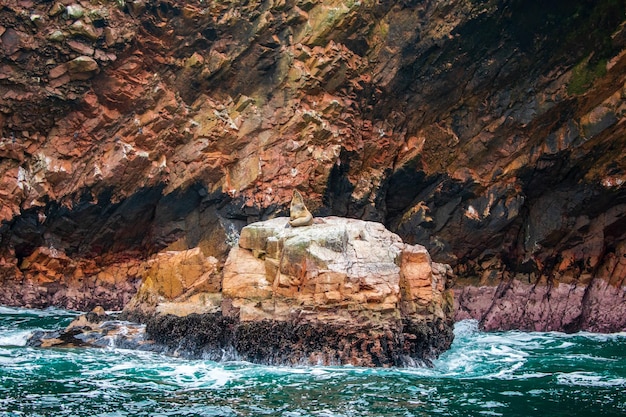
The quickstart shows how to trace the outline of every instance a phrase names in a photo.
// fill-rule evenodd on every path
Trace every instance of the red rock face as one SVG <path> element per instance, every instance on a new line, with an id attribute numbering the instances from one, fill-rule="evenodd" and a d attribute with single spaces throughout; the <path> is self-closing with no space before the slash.
<path id="1" fill-rule="evenodd" d="M 119 309 L 132 296 L 146 268 L 144 261 L 161 251 L 197 248 L 223 263 L 228 249 L 227 238 L 248 222 L 286 213 L 293 188 L 299 188 L 314 215 L 335 215 L 380 221 L 409 243 L 425 244 L 436 261 L 452 264 L 458 276 L 457 295 L 486 287 L 480 309 L 459 296 L 459 316 L 481 318 L 487 328 L 623 329 L 626 323 L 601 305 L 611 287 L 623 301 L 626 221 L 624 90 L 626 70 L 624 4 L 607 1 L 544 5 L 540 12 L 524 2 L 389 2 L 253 1 L 241 6 L 218 2 L 170 0 L 136 0 L 101 2 L 27 0 L 0 6 L 0 279 L 4 290 L 0 302 L 28 306 L 58 305 L 86 309 L 98 304 Z M 583 294 L 549 306 L 573 305 L 578 312 L 559 320 L 538 317 L 530 324 L 511 312 L 538 294 L 558 299 L 563 288 L 585 289 Z"/>

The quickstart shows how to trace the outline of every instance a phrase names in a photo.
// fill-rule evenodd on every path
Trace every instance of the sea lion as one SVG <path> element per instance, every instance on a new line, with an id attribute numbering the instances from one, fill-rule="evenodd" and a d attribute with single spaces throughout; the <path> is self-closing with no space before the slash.
<path id="1" fill-rule="evenodd" d="M 303 199 L 300 193 L 296 190 L 294 190 L 290 207 L 290 217 L 289 224 L 293 227 L 308 226 L 313 223 L 313 216 L 306 207 L 304 203 Z"/>

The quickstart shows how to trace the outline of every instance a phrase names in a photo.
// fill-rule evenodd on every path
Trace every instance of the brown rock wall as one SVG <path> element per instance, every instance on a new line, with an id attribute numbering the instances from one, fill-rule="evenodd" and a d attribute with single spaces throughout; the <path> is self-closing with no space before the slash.
<path id="1" fill-rule="evenodd" d="M 478 2 L 463 0 L 448 2 L 249 1 L 245 4 L 174 0 L 33 2 L 3 2 L 0 17 L 0 272 L 6 289 L 0 302 L 23 305 L 91 306 L 92 289 L 80 302 L 64 294 L 83 288 L 68 280 L 75 269 L 117 309 L 131 296 L 141 274 L 129 268 L 126 284 L 111 286 L 100 272 L 124 267 L 131 259 L 139 265 L 161 251 L 199 248 L 222 266 L 228 249 L 224 242 L 246 223 L 285 213 L 293 188 L 301 190 L 313 215 L 338 215 L 382 222 L 407 242 L 424 244 L 435 260 L 451 264 L 459 278 L 458 286 L 497 288 L 512 280 L 548 288 L 548 295 L 564 284 L 585 288 L 598 280 L 623 286 L 623 272 L 615 266 L 625 237 L 624 91 L 626 68 L 623 1 L 564 2 L 536 5 L 515 0 Z M 599 292 L 588 290 L 577 306 L 583 316 L 610 317 Z M 19 266 L 40 248 L 53 248 L 69 260 Z M 513 318 L 505 327 L 519 325 Z"/>

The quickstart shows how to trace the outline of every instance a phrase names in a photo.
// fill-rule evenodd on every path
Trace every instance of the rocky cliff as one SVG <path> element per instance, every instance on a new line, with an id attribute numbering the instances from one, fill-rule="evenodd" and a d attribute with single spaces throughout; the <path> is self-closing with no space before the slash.
<path id="1" fill-rule="evenodd" d="M 0 5 L 0 255 L 1 303 L 32 306 L 55 305 L 84 309 L 100 304 L 117 309 L 128 302 L 156 260 L 170 251 L 197 250 L 202 256 L 202 268 L 220 275 L 231 241 L 245 224 L 285 213 L 292 189 L 299 188 L 314 215 L 337 215 L 381 222 L 407 242 L 425 245 L 436 261 L 450 263 L 459 277 L 455 285 L 458 317 L 478 317 L 486 328 L 619 330 L 625 328 L 626 231 L 625 86 L 626 56 L 625 2 L 621 0 L 539 2 L 515 0 L 350 1 L 280 0 L 238 2 L 197 0 L 57 1 L 17 0 Z"/>

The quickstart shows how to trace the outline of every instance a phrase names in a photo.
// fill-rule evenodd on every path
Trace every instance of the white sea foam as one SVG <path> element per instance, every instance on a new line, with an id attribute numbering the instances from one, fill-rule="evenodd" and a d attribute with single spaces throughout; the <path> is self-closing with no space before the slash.
<path id="1" fill-rule="evenodd" d="M 11 355 L 11 354 L 10 350 L 0 349 L 0 365 L 1 367 L 10 366 L 14 366 L 15 364 L 15 360 Z"/>
<path id="2" fill-rule="evenodd" d="M 521 372 L 523 373 L 518 373 L 515 375 L 515 379 L 522 380 L 539 378 L 543 378 L 548 377 L 552 375 L 551 373 L 539 372 Z"/>
<path id="3" fill-rule="evenodd" d="M 8 315 L 23 314 L 23 312 L 26 310 L 16 308 L 1 306 L 0 307 L 0 314 L 4 315 Z"/>
<path id="4" fill-rule="evenodd" d="M 326 374 L 330 373 L 322 368 L 313 368 L 310 372 L 311 375 L 321 376 L 322 375 L 328 375 Z"/>
<path id="5" fill-rule="evenodd" d="M 469 336 L 478 332 L 479 332 L 478 325 L 478 320 L 469 319 L 457 322 L 454 327 L 454 331 L 455 337 L 462 337 Z"/>
<path id="6" fill-rule="evenodd" d="M 518 375 L 526 362 L 530 354 L 527 350 L 530 341 L 535 340 L 534 345 L 540 345 L 536 338 L 520 334 L 483 333 L 477 330 L 477 323 L 473 321 L 465 321 L 456 323 L 455 330 L 456 339 L 451 350 L 443 354 L 439 360 L 434 361 L 435 369 L 429 376 L 457 377 L 465 379 L 485 378 L 502 379 L 510 379 Z M 421 371 L 423 375 L 428 376 L 428 371 Z"/>
<path id="7" fill-rule="evenodd" d="M 572 335 L 584 337 L 590 339 L 603 342 L 604 341 L 609 341 L 614 340 L 620 338 L 626 338 L 626 331 L 621 331 L 623 332 L 609 333 L 605 334 L 601 333 L 580 332 Z"/>
<path id="8" fill-rule="evenodd" d="M 563 355 L 564 359 L 580 361 L 591 361 L 612 362 L 619 361 L 619 359 L 615 358 L 608 358 L 598 357 L 593 355 L 587 354 L 569 354 L 567 355 Z"/>
<path id="9" fill-rule="evenodd" d="M 504 391 L 499 394 L 501 394 L 505 396 L 514 397 L 518 397 L 523 396 L 525 395 L 521 392 L 517 391 Z"/>
<path id="10" fill-rule="evenodd" d="M 110 372 L 116 372 L 123 371 L 131 369 L 133 369 L 137 366 L 136 363 L 128 361 L 129 362 L 123 362 L 115 365 L 111 367 L 106 371 Z"/>
<path id="11" fill-rule="evenodd" d="M 52 307 L 44 309 L 30 309 L 26 308 L 14 307 L 0 306 L 0 315 L 26 315 L 40 317 L 63 316 L 72 316 L 82 314 L 74 311 L 70 311 Z"/>
<path id="12" fill-rule="evenodd" d="M 29 337 L 32 335 L 32 331 L 28 330 L 20 330 L 18 331 L 13 331 L 3 332 L 0 336 L 0 346 L 25 346 L 27 342 Z"/>
<path id="13" fill-rule="evenodd" d="M 519 362 L 515 362 L 509 367 L 504 368 L 495 373 L 486 375 L 485 378 L 494 379 L 518 379 L 518 375 L 514 373 L 524 365 L 523 361 Z"/>
<path id="14" fill-rule="evenodd" d="M 594 373 L 586 372 L 572 372 L 568 373 L 561 373 L 557 374 L 557 381 L 559 384 L 572 386 L 595 387 L 626 387 L 626 378 L 608 378 Z"/>
<path id="15" fill-rule="evenodd" d="M 518 362 L 524 360 L 528 355 L 528 353 L 520 350 L 518 350 L 506 345 L 495 345 L 490 347 L 489 354 L 493 356 L 499 357 L 500 360 L 507 362 Z"/>
<path id="16" fill-rule="evenodd" d="M 191 363 L 179 364 L 173 367 L 160 368 L 158 371 L 161 378 L 164 378 L 164 382 L 171 381 L 183 388 L 217 388 L 222 387 L 232 380 L 238 378 L 234 371 L 224 369 L 223 367 L 219 366 L 212 362 L 204 362 L 192 361 Z"/>
<path id="17" fill-rule="evenodd" d="M 471 374 L 478 365 L 476 360 L 477 356 L 472 355 L 481 353 L 477 351 L 459 352 L 454 355 L 448 355 L 447 357 L 443 358 L 435 363 L 436 367 L 447 375 L 462 374 Z"/>
<path id="18" fill-rule="evenodd" d="M 496 412 L 492 410 L 485 410 L 483 411 L 479 411 L 479 414 L 483 415 L 496 416 L 501 416 L 504 414 Z"/>

